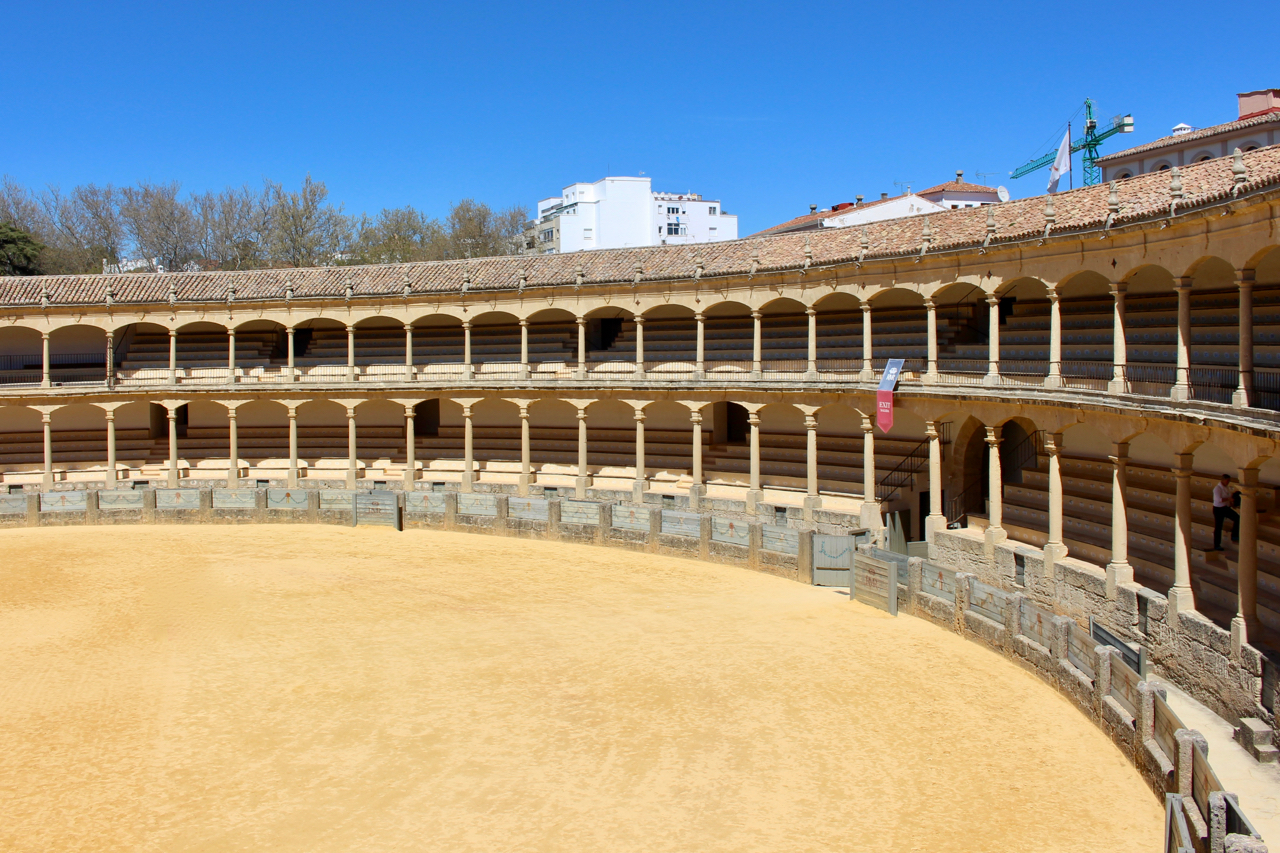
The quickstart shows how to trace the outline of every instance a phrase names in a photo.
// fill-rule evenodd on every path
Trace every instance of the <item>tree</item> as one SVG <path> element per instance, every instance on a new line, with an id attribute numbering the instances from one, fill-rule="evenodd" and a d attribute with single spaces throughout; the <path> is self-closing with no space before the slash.
<path id="1" fill-rule="evenodd" d="M 199 225 L 190 207 L 178 199 L 180 185 L 176 182 L 165 184 L 153 184 L 145 182 L 136 187 L 127 187 L 122 190 L 120 213 L 130 237 L 143 258 L 154 258 L 165 270 L 178 270 L 197 257 L 199 241 Z"/>
<path id="2" fill-rule="evenodd" d="M 515 206 L 497 213 L 486 204 L 472 199 L 463 199 L 452 206 L 446 225 L 448 236 L 448 256 L 454 258 L 508 255 L 516 253 L 520 236 L 528 219 L 528 209 L 523 206 Z"/>
<path id="3" fill-rule="evenodd" d="M 410 205 L 399 209 L 383 209 L 373 221 L 364 215 L 354 226 L 355 237 L 352 249 L 353 259 L 360 263 L 400 263 L 443 259 L 448 239 L 439 221 L 428 218 Z"/>
<path id="4" fill-rule="evenodd" d="M 324 183 L 313 181 L 308 173 L 298 193 L 286 191 L 281 184 L 269 182 L 268 187 L 271 203 L 271 212 L 268 242 L 270 259 L 278 266 L 302 267 L 331 264 L 347 242 L 350 226 L 341 209 L 325 203 L 328 193 Z"/>
<path id="5" fill-rule="evenodd" d="M 205 265 L 227 270 L 262 267 L 266 264 L 267 241 L 271 223 L 271 202 L 269 186 L 260 193 L 254 193 L 247 185 L 237 189 L 227 188 L 218 193 L 210 192 L 192 197 L 192 207 L 201 230 L 199 246 Z"/>
<path id="6" fill-rule="evenodd" d="M 12 276 L 17 275 L 40 275 L 39 259 L 45 247 L 28 233 L 9 223 L 0 221 L 0 275 Z"/>

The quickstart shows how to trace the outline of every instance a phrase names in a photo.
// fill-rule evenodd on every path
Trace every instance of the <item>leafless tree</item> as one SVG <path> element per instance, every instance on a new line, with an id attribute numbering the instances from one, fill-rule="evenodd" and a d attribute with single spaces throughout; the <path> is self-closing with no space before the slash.
<path id="1" fill-rule="evenodd" d="M 340 207 L 336 208 L 326 203 L 328 192 L 323 182 L 315 182 L 308 174 L 298 192 L 286 191 L 281 184 L 268 182 L 271 204 L 270 228 L 268 240 L 269 256 L 275 266 L 306 267 L 333 263 L 348 240 L 349 224 Z"/>
<path id="2" fill-rule="evenodd" d="M 197 257 L 199 243 L 199 224 L 190 207 L 178 198 L 180 186 L 176 181 L 166 184 L 153 184 L 144 182 L 137 187 L 127 187 L 122 190 L 120 213 L 128 233 L 141 256 L 145 258 L 154 258 L 167 270 L 178 270 Z"/>
<path id="3" fill-rule="evenodd" d="M 191 206 L 201 229 L 200 252 L 205 265 L 230 270 L 260 267 L 266 264 L 267 240 L 271 224 L 271 207 L 269 187 L 256 194 L 246 185 L 238 189 L 227 188 L 217 193 L 209 192 L 191 197 Z"/>

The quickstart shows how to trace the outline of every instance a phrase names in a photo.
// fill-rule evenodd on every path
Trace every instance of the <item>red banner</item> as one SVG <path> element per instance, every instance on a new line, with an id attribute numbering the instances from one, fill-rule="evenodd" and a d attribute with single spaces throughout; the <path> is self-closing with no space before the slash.
<path id="1" fill-rule="evenodd" d="M 888 433 L 893 427 L 893 393 L 904 363 L 904 359 L 889 359 L 881 379 L 877 393 L 877 424 L 883 433 Z"/>

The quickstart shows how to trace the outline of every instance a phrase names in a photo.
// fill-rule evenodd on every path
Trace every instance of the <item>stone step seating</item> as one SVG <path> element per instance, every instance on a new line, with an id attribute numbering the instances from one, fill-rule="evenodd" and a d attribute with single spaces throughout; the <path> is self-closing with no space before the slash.
<path id="1" fill-rule="evenodd" d="M 462 362 L 465 354 L 464 332 L 460 327 L 421 327 L 414 330 L 414 363 L 418 365 L 439 362 Z M 358 329 L 354 338 L 356 364 L 403 364 L 405 337 L 402 329 Z M 576 326 L 563 324 L 532 324 L 529 329 L 529 352 L 531 361 L 563 360 L 576 354 Z M 519 327 L 481 327 L 472 330 L 472 361 L 520 361 L 521 339 Z M 300 366 L 346 365 L 348 343 L 346 329 L 321 329 L 316 331 L 305 352 L 294 361 Z"/>
<path id="2" fill-rule="evenodd" d="M 1173 583 L 1175 477 L 1164 469 L 1130 464 L 1126 496 L 1129 537 L 1129 561 L 1146 582 L 1162 591 Z M 1103 565 L 1110 561 L 1111 465 L 1106 461 L 1063 457 L 1064 519 L 1064 540 L 1073 556 Z M 1211 491 L 1217 480 L 1211 475 L 1193 475 L 1191 567 L 1199 601 L 1222 609 L 1229 616 L 1234 613 L 1236 589 L 1235 562 L 1211 551 L 1213 525 Z M 1048 482 L 1047 463 L 1042 459 L 1039 467 L 1023 471 L 1023 485 L 1005 485 L 1005 516 L 1020 531 L 1011 537 L 1041 546 L 1047 537 Z M 1266 617 L 1280 629 L 1280 519 L 1269 512 L 1275 505 L 1275 489 L 1259 488 L 1259 590 L 1268 596 L 1266 606 L 1273 615 Z"/>
<path id="3" fill-rule="evenodd" d="M 177 366 L 181 368 L 226 367 L 228 362 L 229 341 L 225 334 L 212 333 L 184 334 L 177 335 L 176 348 Z M 143 333 L 134 337 L 120 362 L 121 370 L 158 369 L 169 369 L 169 339 L 167 335 Z M 270 366 L 275 359 L 276 339 L 274 333 L 239 333 L 236 342 L 236 367 L 250 368 Z"/>
<path id="4" fill-rule="evenodd" d="M 105 428 L 98 430 L 52 431 L 52 456 L 55 469 L 65 468 L 68 463 L 91 463 L 75 467 L 93 467 L 105 464 L 107 440 Z M 0 470 L 35 470 L 43 467 L 43 432 L 14 432 L 0 435 Z M 150 454 L 153 442 L 147 429 L 116 429 L 117 460 L 121 462 L 144 459 Z"/>

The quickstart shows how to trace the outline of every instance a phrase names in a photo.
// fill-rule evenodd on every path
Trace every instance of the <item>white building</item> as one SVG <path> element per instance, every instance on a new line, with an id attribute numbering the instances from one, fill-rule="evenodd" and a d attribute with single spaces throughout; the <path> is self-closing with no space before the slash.
<path id="1" fill-rule="evenodd" d="M 648 177 L 607 177 L 593 183 L 576 183 L 565 187 L 561 195 L 537 202 L 537 218 L 526 231 L 524 250 L 528 255 L 592 249 L 703 243 L 737 239 L 737 216 L 724 213 L 721 201 L 704 199 L 701 195 L 654 192 Z"/>
<path id="2" fill-rule="evenodd" d="M 1174 126 L 1169 136 L 1099 158 L 1097 162 L 1102 169 L 1102 181 L 1121 180 L 1150 172 L 1161 171 L 1231 155 L 1237 147 L 1244 152 L 1280 143 L 1280 89 L 1269 89 L 1238 94 L 1238 118 L 1233 121 L 1205 128 L 1194 128 L 1184 123 Z"/>

